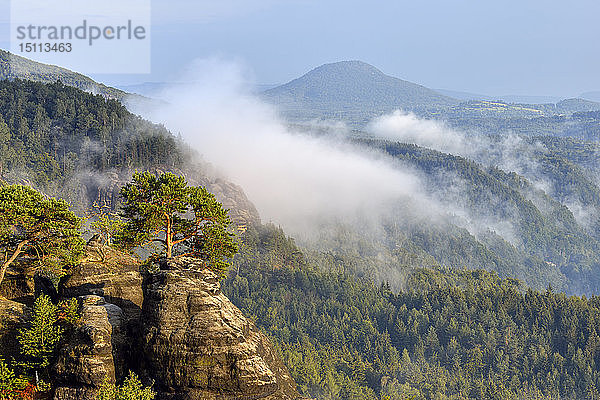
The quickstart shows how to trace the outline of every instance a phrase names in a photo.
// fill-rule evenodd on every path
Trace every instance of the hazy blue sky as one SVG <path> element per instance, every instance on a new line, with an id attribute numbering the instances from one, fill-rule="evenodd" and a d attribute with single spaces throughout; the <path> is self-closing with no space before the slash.
<path id="1" fill-rule="evenodd" d="M 212 1 L 154 0 L 152 4 L 152 75 L 113 76 L 103 75 L 94 77 L 110 84 L 173 80 L 178 78 L 173 73 L 194 58 L 216 56 L 238 60 L 254 73 L 255 80 L 260 83 L 282 83 L 296 77 L 321 64 L 341 60 L 358 59 L 372 64 L 388 74 L 431 87 L 468 91 L 487 94 L 519 94 L 573 96 L 585 91 L 600 89 L 600 2 L 596 0 L 545 1 L 537 0 L 506 0 L 502 1 L 468 0 L 355 1 L 347 0 L 218 0 Z M 0 47 L 8 49 L 8 0 L 0 0 L 1 32 Z"/>

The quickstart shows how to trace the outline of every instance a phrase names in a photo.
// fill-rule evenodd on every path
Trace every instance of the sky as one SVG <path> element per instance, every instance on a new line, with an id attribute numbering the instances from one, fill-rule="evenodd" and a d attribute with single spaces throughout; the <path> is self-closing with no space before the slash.
<path id="1" fill-rule="evenodd" d="M 275 84 L 289 81 L 324 63 L 346 60 L 362 60 L 377 67 L 387 74 L 434 88 L 465 91 L 490 95 L 535 95 L 571 97 L 587 91 L 600 90 L 600 22 L 600 4 L 597 0 L 545 1 L 537 0 L 501 1 L 461 0 L 362 1 L 344 0 L 152 0 L 151 74 L 116 74 L 92 75 L 96 79 L 114 86 L 147 82 L 178 81 L 178 72 L 197 58 L 218 57 L 239 62 L 248 72 L 249 79 L 260 84 Z M 9 0 L 0 0 L 0 48 L 9 49 Z"/>

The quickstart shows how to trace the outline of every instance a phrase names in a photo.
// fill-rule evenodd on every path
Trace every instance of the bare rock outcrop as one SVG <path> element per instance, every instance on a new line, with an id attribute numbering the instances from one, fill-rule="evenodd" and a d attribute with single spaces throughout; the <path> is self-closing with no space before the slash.
<path id="1" fill-rule="evenodd" d="M 140 375 L 146 385 L 153 381 L 158 400 L 248 400 L 252 399 L 291 400 L 300 398 L 293 379 L 267 339 L 221 291 L 218 277 L 195 259 L 186 258 L 164 261 L 159 269 L 141 274 L 139 261 L 132 257 L 96 244 L 88 247 L 86 259 L 60 283 L 59 295 L 63 298 L 77 298 L 80 304 L 81 322 L 66 332 L 51 368 L 54 400 L 94 400 L 103 381 L 120 382 L 130 369 Z M 18 351 L 17 332 L 29 318 L 31 310 L 23 304 L 0 298 L 0 345 L 8 359 L 19 354 L 6 354 L 7 350 Z"/>
<path id="2" fill-rule="evenodd" d="M 219 178 L 212 180 L 207 180 L 202 184 L 212 193 L 214 193 L 218 201 L 222 203 L 224 208 L 229 209 L 229 215 L 232 221 L 238 229 L 243 231 L 249 225 L 260 222 L 260 217 L 253 203 L 249 200 L 241 187 L 237 185 Z"/>
<path id="3" fill-rule="evenodd" d="M 24 263 L 15 262 L 7 268 L 6 274 L 0 285 L 0 296 L 10 300 L 31 305 L 33 302 L 35 289 L 34 274 L 34 269 L 29 267 Z"/>
<path id="4" fill-rule="evenodd" d="M 185 259 L 165 261 L 159 271 L 147 273 L 144 280 L 144 302 L 142 312 L 143 370 L 145 377 L 154 380 L 159 399 L 206 400 L 261 399 L 295 399 L 300 397 L 295 389 L 295 384 L 284 365 L 278 358 L 267 338 L 222 294 L 217 276 L 194 260 Z"/>
<path id="5" fill-rule="evenodd" d="M 142 286 L 142 277 L 139 271 L 140 263 L 138 259 L 134 257 L 102 245 L 98 244 L 87 246 L 85 259 L 79 265 L 71 270 L 68 276 L 61 283 L 61 295 L 66 298 L 90 295 L 102 296 L 107 302 L 119 306 L 123 311 L 127 320 L 137 325 L 141 311 L 143 299 Z"/>
<path id="6" fill-rule="evenodd" d="M 81 264 L 71 270 L 69 275 L 61 281 L 60 294 L 64 298 L 87 296 L 93 295 L 103 298 L 106 303 L 121 310 L 119 333 L 127 338 L 120 347 L 112 348 L 115 355 L 115 373 L 118 381 L 128 374 L 128 370 L 137 370 L 139 366 L 138 352 L 141 309 L 143 300 L 142 283 L 142 276 L 139 271 L 140 263 L 138 259 L 132 256 L 101 245 L 87 245 L 86 256 Z M 121 344 L 121 339 L 117 338 L 117 342 Z"/>

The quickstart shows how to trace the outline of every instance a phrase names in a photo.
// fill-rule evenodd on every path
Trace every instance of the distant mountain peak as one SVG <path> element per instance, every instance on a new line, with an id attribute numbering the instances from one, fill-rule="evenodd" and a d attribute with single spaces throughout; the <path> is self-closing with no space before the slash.
<path id="1" fill-rule="evenodd" d="M 266 100 L 278 106 L 292 119 L 332 118 L 354 120 L 380 114 L 398 109 L 417 111 L 454 105 L 460 101 L 423 86 L 387 75 L 374 66 L 359 60 L 352 60 L 325 64 L 315 68 L 300 77 L 289 82 L 264 92 L 263 95 Z"/>
<path id="2" fill-rule="evenodd" d="M 326 78 L 335 80 L 336 79 L 350 79 L 354 80 L 359 79 L 383 79 L 387 77 L 391 78 L 374 66 L 365 62 L 357 60 L 350 60 L 324 64 L 317 67 L 311 70 L 299 78 L 297 79 L 319 79 Z M 397 78 L 393 78 L 403 82 L 407 82 Z"/>
<path id="3" fill-rule="evenodd" d="M 332 71 L 339 70 L 353 70 L 359 72 L 368 72 L 380 74 L 384 74 L 383 72 L 374 66 L 365 62 L 358 60 L 348 60 L 346 61 L 342 61 L 330 63 L 327 63 L 315 68 L 311 71 L 324 70 L 328 70 Z"/>

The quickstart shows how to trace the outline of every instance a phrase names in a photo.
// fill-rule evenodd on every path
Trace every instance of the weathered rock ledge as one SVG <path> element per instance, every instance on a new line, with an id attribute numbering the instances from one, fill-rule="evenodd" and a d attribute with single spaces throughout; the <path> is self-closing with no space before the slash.
<path id="1" fill-rule="evenodd" d="M 252 399 L 281 400 L 299 399 L 295 383 L 267 339 L 222 292 L 216 275 L 191 258 L 164 261 L 158 270 L 141 274 L 139 261 L 110 249 L 88 246 L 88 257 L 61 285 L 60 293 L 64 298 L 75 297 L 80 300 L 82 319 L 81 324 L 59 351 L 58 359 L 52 369 L 56 386 L 54 400 L 93 399 L 104 379 L 120 382 L 130 369 L 136 372 L 147 385 L 153 381 L 158 400 L 248 400 Z M 14 314 L 11 324 L 16 324 L 23 319 L 25 308 L 4 315 Z M 17 307 L 18 303 L 11 303 L 10 307 Z"/>
<path id="2" fill-rule="evenodd" d="M 124 362 L 123 358 L 126 339 L 124 334 L 123 311 L 118 306 L 105 302 L 103 298 L 94 295 L 80 297 L 81 305 L 81 323 L 72 333 L 69 341 L 63 345 L 59 352 L 58 359 L 53 368 L 53 373 L 56 387 L 54 396 L 54 400 L 94 400 L 102 384 L 107 380 L 114 383 L 116 374 L 122 372 Z"/>
<path id="3" fill-rule="evenodd" d="M 1 350 L 0 355 L 7 359 L 16 358 L 19 356 L 19 345 L 17 339 L 18 331 L 24 327 L 31 310 L 23 304 L 0 297 L 0 348 Z"/>
<path id="4" fill-rule="evenodd" d="M 142 309 L 142 344 L 144 377 L 154 380 L 160 399 L 204 400 L 261 399 L 295 399 L 300 397 L 295 389 L 295 384 L 284 365 L 278 358 L 268 340 L 227 298 L 221 291 L 217 276 L 193 259 L 178 259 L 164 262 L 159 271 L 147 273 L 144 280 L 144 301 Z"/>

